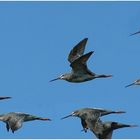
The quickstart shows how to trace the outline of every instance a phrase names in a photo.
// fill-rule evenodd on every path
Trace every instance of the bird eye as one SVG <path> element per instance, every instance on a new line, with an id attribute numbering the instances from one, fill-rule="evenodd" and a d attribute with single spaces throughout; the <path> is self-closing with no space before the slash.
<path id="1" fill-rule="evenodd" d="M 112 122 L 112 126 L 116 126 L 118 124 L 116 122 Z"/>
<path id="2" fill-rule="evenodd" d="M 99 113 L 96 113 L 94 114 L 96 118 L 100 117 Z"/>
<path id="3" fill-rule="evenodd" d="M 70 113 L 73 115 L 75 115 L 75 112 Z"/>

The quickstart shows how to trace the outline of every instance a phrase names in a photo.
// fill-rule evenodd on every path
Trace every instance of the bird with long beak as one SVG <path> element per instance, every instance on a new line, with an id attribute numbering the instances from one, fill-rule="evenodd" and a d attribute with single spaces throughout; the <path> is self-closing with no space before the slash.
<path id="1" fill-rule="evenodd" d="M 124 87 L 129 87 L 135 85 L 140 85 L 140 79 L 139 79 L 137 80 L 136 80 L 132 83 Z"/>
<path id="2" fill-rule="evenodd" d="M 70 52 L 69 56 L 68 57 L 68 61 L 70 62 L 70 66 L 72 69 L 73 70 L 69 73 L 62 74 L 62 75 L 57 78 L 54 79 L 50 81 L 50 82 L 58 80 L 67 80 L 65 81 L 77 83 L 88 81 L 96 78 L 103 78 L 112 77 L 112 75 L 98 74 L 96 74 L 92 72 L 88 69 L 87 64 L 86 64 L 90 56 L 92 55 L 93 51 L 92 51 L 88 53 L 84 54 L 85 46 L 87 42 L 88 38 L 86 38 L 84 39 L 77 44 Z"/>
<path id="3" fill-rule="evenodd" d="M 79 109 L 73 112 L 69 115 L 62 118 L 60 119 L 64 119 L 72 116 L 77 117 L 79 117 L 81 119 L 81 123 L 84 131 L 87 132 L 87 129 L 91 128 L 99 119 L 100 121 L 100 117 L 105 115 L 112 114 L 118 114 L 125 113 L 125 111 L 115 111 L 109 110 L 98 108 L 81 108 L 83 109 Z"/>
<path id="4" fill-rule="evenodd" d="M 137 127 L 137 125 L 132 125 L 124 124 L 116 122 L 109 121 L 107 122 L 102 122 L 101 120 L 99 121 L 95 124 L 95 126 L 90 129 L 95 135 L 98 139 L 111 139 L 112 137 L 113 131 L 117 129 L 128 127 Z"/>
<path id="5" fill-rule="evenodd" d="M 1 114 L 0 117 L 0 121 L 4 121 L 2 122 L 6 123 L 7 132 L 8 131 L 11 129 L 12 132 L 14 133 L 14 132 L 22 127 L 23 122 L 31 121 L 35 120 L 50 121 L 52 120 L 48 118 L 44 118 L 28 114 L 24 113 L 16 112 L 12 112 L 5 114 Z"/>
<path id="6" fill-rule="evenodd" d="M 12 97 L 4 96 L 0 96 L 0 100 L 9 99 Z"/>

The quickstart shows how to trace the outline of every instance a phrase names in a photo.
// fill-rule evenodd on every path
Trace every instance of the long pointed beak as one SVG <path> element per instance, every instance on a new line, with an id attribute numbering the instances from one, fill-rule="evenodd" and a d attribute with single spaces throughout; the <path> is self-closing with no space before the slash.
<path id="1" fill-rule="evenodd" d="M 50 82 L 57 81 L 55 80 L 60 80 L 62 78 L 59 77 L 52 80 L 50 80 Z"/>
<path id="2" fill-rule="evenodd" d="M 130 36 L 135 35 L 140 33 L 140 31 L 130 34 Z"/>
<path id="3" fill-rule="evenodd" d="M 130 86 L 135 85 L 135 83 L 132 83 L 126 86 L 124 87 L 126 88 Z"/>
<path id="4" fill-rule="evenodd" d="M 61 119 L 61 120 L 72 116 L 74 115 L 72 114 L 69 115 L 62 118 Z"/>
<path id="5" fill-rule="evenodd" d="M 116 115 L 117 114 L 127 113 L 125 111 L 115 111 Z"/>

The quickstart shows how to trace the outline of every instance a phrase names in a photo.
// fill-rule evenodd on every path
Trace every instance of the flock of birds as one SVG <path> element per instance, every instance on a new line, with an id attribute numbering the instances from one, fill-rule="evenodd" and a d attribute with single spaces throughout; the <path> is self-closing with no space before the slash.
<path id="1" fill-rule="evenodd" d="M 64 117 L 60 119 L 64 119 L 72 116 L 80 118 L 83 129 L 82 131 L 87 132 L 87 130 L 89 130 L 93 132 L 95 136 L 99 139 L 111 139 L 112 137 L 113 131 L 120 128 L 129 127 L 135 127 L 138 125 L 133 125 L 125 124 L 117 122 L 110 121 L 104 122 L 101 119 L 101 117 L 106 115 L 113 114 L 121 114 L 126 112 L 124 111 L 117 111 L 109 110 L 98 108 L 83 108 L 77 110 L 73 112 L 69 115 L 65 117 Z M 68 58 L 69 63 L 70 61 L 70 66 L 73 70 L 69 73 L 62 74 L 61 76 L 50 81 L 51 82 L 55 81 L 56 80 L 65 80 L 69 82 L 80 83 L 80 82 L 84 82 L 97 78 L 103 78 L 112 77 L 112 75 L 99 74 L 95 74 L 95 73 L 90 71 L 87 66 L 87 62 L 90 56 L 92 55 L 93 51 L 92 51 L 88 53 L 84 54 L 85 48 L 88 38 L 86 38 L 81 41 L 71 50 L 69 55 Z M 7 131 L 11 130 L 14 134 L 14 132 L 22 127 L 23 122 L 31 121 L 35 120 L 50 121 L 52 120 L 48 118 L 44 118 L 36 116 L 29 114 L 18 112 L 11 112 L 9 113 L 0 115 L 0 121 L 3 121 L 6 125 L 6 127 Z M 140 85 L 140 79 L 126 86 L 127 87 L 134 85 Z M 0 97 L 0 100 L 6 99 L 10 99 L 12 97 Z M 140 32 L 140 31 L 132 34 L 131 35 L 139 34 Z"/>
<path id="2" fill-rule="evenodd" d="M 97 108 L 82 108 L 84 109 L 80 109 L 73 112 L 69 115 L 65 117 L 61 118 L 63 119 L 67 118 L 71 116 L 75 116 L 80 118 L 81 119 L 81 123 L 83 128 L 83 131 L 87 132 L 88 129 L 92 131 L 98 139 L 110 139 L 112 138 L 112 134 L 115 129 L 117 129 L 125 127 L 135 127 L 138 125 L 132 125 L 124 124 L 116 122 L 112 122 L 112 121 L 105 122 L 101 121 L 100 117 L 105 116 L 103 115 L 113 114 L 117 114 L 126 113 L 123 111 L 116 111 L 108 110 Z"/>

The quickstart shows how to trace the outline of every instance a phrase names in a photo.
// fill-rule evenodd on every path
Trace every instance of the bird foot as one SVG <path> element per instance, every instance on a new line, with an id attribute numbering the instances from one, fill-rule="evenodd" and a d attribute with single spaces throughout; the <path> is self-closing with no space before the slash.
<path id="1" fill-rule="evenodd" d="M 80 131 L 85 131 L 83 132 L 87 133 L 87 129 L 85 128 Z"/>

